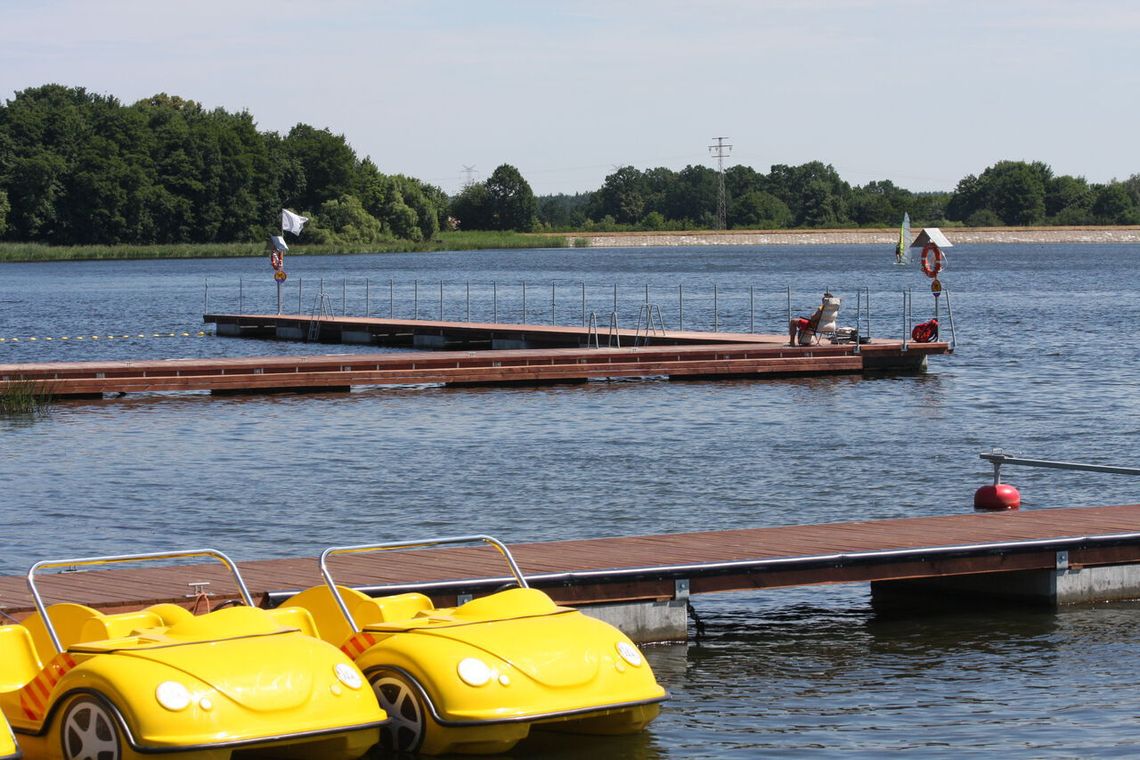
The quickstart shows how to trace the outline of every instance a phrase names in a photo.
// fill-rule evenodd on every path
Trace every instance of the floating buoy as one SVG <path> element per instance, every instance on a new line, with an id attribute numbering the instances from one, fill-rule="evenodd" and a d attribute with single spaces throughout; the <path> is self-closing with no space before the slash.
<path id="1" fill-rule="evenodd" d="M 995 484 L 981 487 L 975 492 L 974 501 L 974 510 L 985 511 L 995 511 L 1018 510 L 1020 505 L 1020 494 L 1017 488 L 1008 484 Z"/>

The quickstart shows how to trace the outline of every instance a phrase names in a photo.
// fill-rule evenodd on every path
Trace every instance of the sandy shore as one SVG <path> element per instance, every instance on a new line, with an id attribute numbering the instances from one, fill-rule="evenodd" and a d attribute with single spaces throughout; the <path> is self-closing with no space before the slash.
<path id="1" fill-rule="evenodd" d="M 733 245 L 738 246 L 860 244 L 889 245 L 897 241 L 898 229 L 847 230 L 701 231 L 647 233 L 640 232 L 618 233 L 578 233 L 566 236 L 570 244 L 591 247 L 635 247 L 668 246 Z M 949 228 L 941 230 L 951 242 L 957 244 L 979 243 L 996 244 L 1053 243 L 1140 243 L 1140 226 L 1115 227 Z M 917 235 L 921 228 L 916 228 L 912 231 Z"/>

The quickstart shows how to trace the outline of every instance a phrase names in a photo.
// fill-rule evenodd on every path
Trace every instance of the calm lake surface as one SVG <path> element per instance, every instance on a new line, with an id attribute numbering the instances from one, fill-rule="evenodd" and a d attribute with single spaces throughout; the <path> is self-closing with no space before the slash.
<path id="1" fill-rule="evenodd" d="M 0 419 L 0 574 L 19 574 L 38 559 L 212 545 L 241 560 L 315 554 L 328 545 L 484 531 L 510 542 L 962 513 L 993 471 L 977 454 L 996 446 L 1035 458 L 1140 466 L 1135 447 L 1140 415 L 1131 327 L 1140 322 L 1140 248 L 1108 245 L 964 245 L 951 248 L 943 278 L 953 310 L 957 352 L 934 360 L 926 374 L 719 382 L 622 381 L 532 388 L 369 387 L 352 393 L 219 398 L 190 394 L 60 403 L 43 419 Z M 866 585 L 695 597 L 707 635 L 688 646 L 650 647 L 649 658 L 674 699 L 645 735 L 529 751 L 565 756 L 660 758 L 834 755 L 873 757 L 905 751 L 945 756 L 1092 757 L 1140 755 L 1140 606 L 1117 604 L 1058 611 L 993 610 L 899 618 L 872 613 Z M 557 323 L 580 324 L 584 310 L 608 325 L 616 294 L 619 324 L 632 328 L 646 299 L 660 308 L 666 327 L 781 332 L 788 312 L 808 313 L 827 287 L 845 300 L 839 323 L 855 324 L 856 290 L 871 294 L 871 336 L 899 337 L 903 289 L 912 288 L 915 318 L 928 318 L 934 301 L 917 266 L 894 267 L 890 250 L 867 246 L 599 249 L 289 258 L 284 310 L 312 313 L 322 283 L 332 313 L 439 317 L 442 281 L 444 318 L 519 322 L 526 321 L 548 323 Z M 267 261 L 246 259 L 1 265 L 0 363 L 371 351 L 365 347 L 279 343 L 200 336 L 202 311 L 275 311 L 276 295 Z M 1021 488 L 1024 509 L 1135 502 L 1139 483 L 1123 476 L 1012 468 L 1003 477 Z"/>

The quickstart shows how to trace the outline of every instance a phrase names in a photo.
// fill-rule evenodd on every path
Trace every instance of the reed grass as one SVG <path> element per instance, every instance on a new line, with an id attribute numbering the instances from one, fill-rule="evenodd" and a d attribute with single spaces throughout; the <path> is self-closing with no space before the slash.
<path id="1" fill-rule="evenodd" d="M 264 256 L 266 250 L 265 243 L 53 246 L 33 243 L 0 243 L 0 262 L 28 262 L 151 259 L 229 258 Z M 435 251 L 566 247 L 568 241 L 564 235 L 548 235 L 512 232 L 471 231 L 467 232 L 442 232 L 434 240 L 422 242 L 396 239 L 375 243 L 314 245 L 292 244 L 289 256 Z"/>
<path id="2" fill-rule="evenodd" d="M 12 417 L 19 416 L 42 416 L 47 414 L 50 410 L 52 398 L 51 394 L 30 380 L 15 380 L 6 382 L 0 386 L 0 416 Z"/>

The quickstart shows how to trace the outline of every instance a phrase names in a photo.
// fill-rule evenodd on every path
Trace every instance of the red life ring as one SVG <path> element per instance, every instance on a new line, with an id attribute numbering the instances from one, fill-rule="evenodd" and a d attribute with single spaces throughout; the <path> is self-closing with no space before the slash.
<path id="1" fill-rule="evenodd" d="M 921 256 L 921 267 L 924 274 L 930 278 L 934 278 L 942 271 L 944 262 L 944 255 L 935 243 L 931 241 L 924 246 Z M 932 250 L 934 254 L 932 265 L 929 259 L 929 255 Z"/>
<path id="2" fill-rule="evenodd" d="M 276 270 L 280 271 L 282 264 L 282 260 L 280 252 L 275 249 L 271 251 L 270 259 L 272 268 Z"/>

